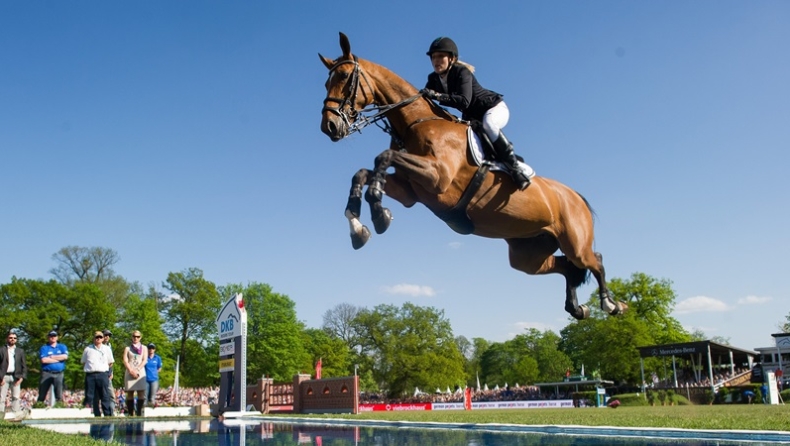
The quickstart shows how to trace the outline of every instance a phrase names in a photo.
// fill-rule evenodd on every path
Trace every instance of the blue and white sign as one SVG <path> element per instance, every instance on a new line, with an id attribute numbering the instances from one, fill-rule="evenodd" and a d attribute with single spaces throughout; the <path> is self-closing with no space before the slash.
<path id="1" fill-rule="evenodd" d="M 216 320 L 219 333 L 219 337 L 220 341 L 227 339 L 231 339 L 246 334 L 246 312 L 243 306 L 242 294 L 239 294 L 228 300 L 221 310 Z"/>

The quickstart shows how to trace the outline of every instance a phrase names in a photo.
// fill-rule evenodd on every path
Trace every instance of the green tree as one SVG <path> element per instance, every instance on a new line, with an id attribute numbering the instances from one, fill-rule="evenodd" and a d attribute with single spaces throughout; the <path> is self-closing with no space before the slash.
<path id="1" fill-rule="evenodd" d="M 352 349 L 358 346 L 357 335 L 354 329 L 354 321 L 361 308 L 348 303 L 341 303 L 326 311 L 323 316 L 323 323 L 322 328 L 333 337 L 338 338 L 344 341 L 348 347 Z"/>
<path id="2" fill-rule="evenodd" d="M 366 366 L 371 368 L 376 379 L 391 397 L 398 397 L 412 392 L 416 386 L 425 389 L 439 387 L 453 387 L 465 382 L 464 360 L 456 345 L 450 324 L 443 312 L 431 307 L 422 307 L 406 302 L 401 308 L 390 305 L 380 305 L 371 310 L 361 310 L 355 321 L 356 332 L 360 335 L 361 351 L 372 359 Z"/>
<path id="3" fill-rule="evenodd" d="M 138 290 L 130 295 L 121 308 L 117 325 L 116 339 L 124 340 L 129 339 L 133 331 L 138 330 L 143 334 L 142 342 L 146 345 L 152 343 L 156 345 L 156 353 L 162 358 L 163 366 L 159 376 L 161 386 L 167 386 L 172 385 L 175 373 L 175 357 L 172 344 L 163 329 L 164 322 L 157 308 L 157 301 L 160 295 L 152 286 L 145 294 Z M 116 342 L 116 347 L 122 347 L 120 342 Z M 119 357 L 117 361 L 121 363 L 123 359 Z M 121 348 L 118 354 L 122 354 L 123 349 Z"/>
<path id="4" fill-rule="evenodd" d="M 161 309 L 164 319 L 163 331 L 174 344 L 184 379 L 181 383 L 185 386 L 197 384 L 189 379 L 192 373 L 197 380 L 207 375 L 206 370 L 218 370 L 216 363 L 218 356 L 218 340 L 216 334 L 216 318 L 220 308 L 220 296 L 215 285 L 203 277 L 203 272 L 195 267 L 181 272 L 168 274 L 167 281 L 162 285 L 172 293 L 169 299 L 164 301 Z M 209 369 L 197 367 L 212 364 Z M 215 355 L 211 356 L 211 348 L 217 351 Z"/>
<path id="5" fill-rule="evenodd" d="M 51 257 L 58 265 L 50 270 L 57 280 L 64 284 L 69 285 L 76 283 L 87 283 L 96 285 L 115 308 L 120 309 L 129 293 L 131 285 L 122 277 L 117 275 L 112 267 L 120 261 L 120 255 L 112 249 L 101 247 L 90 247 L 68 246 L 61 249 Z"/>
<path id="6" fill-rule="evenodd" d="M 638 347 L 657 344 L 663 344 L 689 341 L 691 336 L 671 314 L 676 297 L 669 280 L 657 280 L 643 273 L 634 273 L 629 280 L 614 279 L 609 282 L 610 291 L 614 299 L 627 302 L 630 308 L 623 316 L 610 317 L 600 310 L 597 292 L 593 293 L 587 304 L 591 309 L 591 318 L 570 324 L 561 331 L 560 349 L 570 357 L 578 369 L 580 363 L 600 371 L 602 378 L 622 382 L 639 383 L 641 374 Z M 646 359 L 645 364 L 646 373 L 659 367 L 660 362 L 654 359 Z"/>
<path id="7" fill-rule="evenodd" d="M 20 346 L 31 352 L 37 351 L 47 340 L 47 333 L 55 328 L 60 334 L 59 341 L 69 347 L 70 355 L 64 379 L 71 388 L 82 388 L 82 375 L 79 360 L 83 349 L 91 342 L 94 330 L 113 325 L 116 317 L 115 309 L 95 284 L 85 283 L 77 283 L 67 286 L 53 280 L 47 281 L 12 278 L 11 283 L 0 286 L 0 305 L 4 310 L 0 316 L 0 322 L 6 331 L 13 328 L 17 331 L 21 341 Z M 32 382 L 37 382 L 40 363 L 32 355 L 28 365 L 32 372 L 28 379 Z"/>
<path id="8" fill-rule="evenodd" d="M 320 358 L 322 365 L 322 378 L 349 376 L 352 372 L 353 366 L 351 353 L 345 342 L 339 338 L 332 337 L 321 329 L 306 329 L 303 333 L 303 343 L 309 359 L 308 366 L 314 366 Z"/>
<path id="9" fill-rule="evenodd" d="M 304 326 L 297 318 L 294 303 L 288 296 L 273 292 L 271 286 L 267 284 L 253 282 L 242 288 L 240 284 L 222 288 L 227 291 L 241 289 L 248 318 L 247 372 L 249 381 L 266 375 L 280 381 L 291 381 L 295 373 L 312 371 L 311 359 L 305 350 L 303 334 Z"/>
<path id="10" fill-rule="evenodd" d="M 512 342 L 523 343 L 527 348 L 529 356 L 535 359 L 539 372 L 537 378 L 537 382 L 546 382 L 557 381 L 564 377 L 566 370 L 572 368 L 573 364 L 570 358 L 563 352 L 559 350 L 559 346 L 561 339 L 557 334 L 550 330 L 542 332 L 532 328 L 525 333 L 520 334 L 515 337 Z"/>
<path id="11" fill-rule="evenodd" d="M 486 350 L 491 346 L 491 342 L 483 338 L 476 337 L 472 339 L 471 357 L 467 358 L 465 369 L 467 377 L 467 385 L 472 388 L 476 388 L 478 379 L 482 373 L 481 368 L 481 359 Z"/>

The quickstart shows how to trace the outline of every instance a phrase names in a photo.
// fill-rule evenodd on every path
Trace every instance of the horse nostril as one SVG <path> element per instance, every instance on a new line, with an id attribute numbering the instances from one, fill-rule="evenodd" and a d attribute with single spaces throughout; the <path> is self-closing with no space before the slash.
<path id="1" fill-rule="evenodd" d="M 327 125 L 327 133 L 331 136 L 336 136 L 338 131 L 337 127 L 334 122 L 330 121 L 329 121 Z"/>

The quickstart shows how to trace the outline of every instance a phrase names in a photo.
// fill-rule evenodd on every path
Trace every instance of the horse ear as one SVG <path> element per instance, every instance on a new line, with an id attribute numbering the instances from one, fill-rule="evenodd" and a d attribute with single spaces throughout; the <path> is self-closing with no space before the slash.
<path id="1" fill-rule="evenodd" d="M 335 64 L 335 61 L 327 58 L 322 55 L 319 53 L 318 55 L 321 60 L 323 63 L 327 68 L 327 69 L 331 69 Z"/>
<path id="2" fill-rule="evenodd" d="M 340 38 L 340 45 L 343 52 L 343 56 L 350 60 L 351 56 L 350 43 L 348 38 L 344 33 L 340 32 L 339 34 Z"/>

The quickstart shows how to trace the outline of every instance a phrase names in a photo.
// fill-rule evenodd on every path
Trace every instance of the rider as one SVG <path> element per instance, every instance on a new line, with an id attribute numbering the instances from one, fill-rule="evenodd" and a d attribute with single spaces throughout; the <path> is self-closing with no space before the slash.
<path id="1" fill-rule="evenodd" d="M 484 131 L 492 143 L 496 158 L 507 166 L 518 188 L 523 191 L 530 183 L 530 178 L 535 175 L 531 168 L 523 163 L 518 162 L 511 143 L 507 140 L 501 129 L 506 125 L 509 119 L 509 110 L 500 94 L 481 87 L 474 75 L 474 67 L 458 59 L 458 48 L 454 41 L 447 37 L 438 37 L 431 44 L 427 53 L 435 70 L 428 75 L 428 81 L 421 93 L 427 97 L 436 100 L 442 105 L 453 107 L 462 112 L 462 119 L 482 121 Z"/>

